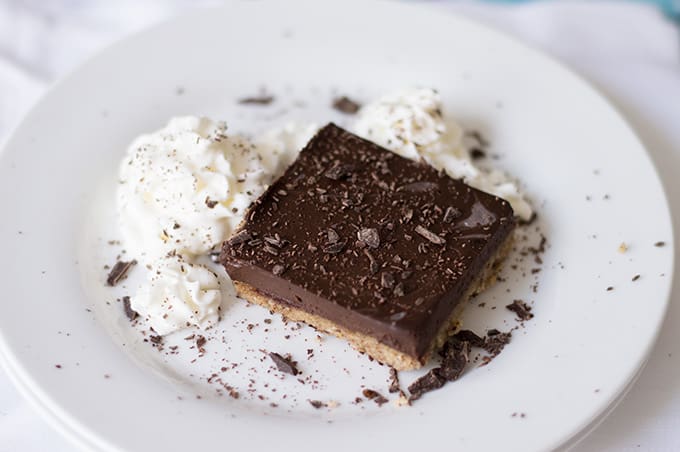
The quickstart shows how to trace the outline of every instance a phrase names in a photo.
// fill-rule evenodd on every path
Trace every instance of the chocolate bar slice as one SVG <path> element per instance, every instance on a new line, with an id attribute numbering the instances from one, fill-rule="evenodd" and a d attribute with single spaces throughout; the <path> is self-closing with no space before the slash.
<path id="1" fill-rule="evenodd" d="M 252 205 L 237 233 L 224 243 L 220 259 L 242 298 L 280 313 L 291 320 L 304 322 L 349 341 L 354 347 L 381 362 L 402 370 L 421 367 L 455 328 L 457 318 L 467 299 L 494 281 L 498 265 L 510 248 L 515 221 L 512 208 L 506 201 L 475 189 L 436 170 L 427 164 L 406 159 L 329 123 L 319 131 L 284 174 Z"/>

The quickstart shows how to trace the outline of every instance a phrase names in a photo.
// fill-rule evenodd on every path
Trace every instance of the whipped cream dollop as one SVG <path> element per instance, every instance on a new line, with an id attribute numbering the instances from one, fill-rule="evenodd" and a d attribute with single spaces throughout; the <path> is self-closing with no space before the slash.
<path id="1" fill-rule="evenodd" d="M 180 254 L 171 254 L 154 261 L 150 266 L 146 281 L 131 299 L 131 308 L 140 314 L 160 336 L 195 325 L 203 329 L 213 326 L 218 322 L 222 295 L 219 280 L 216 274 L 205 266 L 192 263 Z"/>
<path id="2" fill-rule="evenodd" d="M 445 171 L 449 176 L 463 180 L 469 185 L 507 200 L 521 219 L 528 220 L 534 211 L 521 192 L 518 184 L 502 171 L 481 169 L 473 163 L 468 147 L 464 145 L 462 128 L 453 120 L 445 116 L 440 96 L 436 90 L 429 88 L 411 88 L 385 96 L 361 108 L 352 129 L 357 134 L 386 148 L 404 157 L 415 160 L 422 159 L 437 169 Z"/>
<path id="3" fill-rule="evenodd" d="M 131 298 L 131 307 L 147 320 L 156 332 L 162 335 L 194 325 L 206 329 L 218 320 L 221 297 L 218 278 L 210 269 L 195 262 L 196 258 L 219 246 L 241 222 L 247 208 L 266 188 L 273 177 L 263 163 L 263 158 L 253 144 L 240 136 L 227 135 L 226 124 L 199 117 L 179 117 L 173 119 L 161 130 L 138 137 L 130 146 L 120 168 L 117 204 L 121 231 L 128 253 L 144 263 L 149 270 L 146 281 Z"/>
<path id="4" fill-rule="evenodd" d="M 241 221 L 247 208 L 264 190 L 272 178 L 262 165 L 262 157 L 250 142 L 241 137 L 227 135 L 226 125 L 206 118 L 190 117 L 173 118 L 162 130 L 138 137 L 131 145 L 120 167 L 120 186 L 118 192 L 118 208 L 121 231 L 128 251 L 143 261 L 150 261 L 161 257 L 172 251 L 189 256 L 203 254 L 221 243 Z"/>

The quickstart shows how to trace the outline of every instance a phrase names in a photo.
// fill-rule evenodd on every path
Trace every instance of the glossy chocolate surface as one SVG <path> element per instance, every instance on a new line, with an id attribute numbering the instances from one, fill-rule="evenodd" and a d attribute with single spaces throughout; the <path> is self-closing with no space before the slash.
<path id="1" fill-rule="evenodd" d="M 252 206 L 240 231 L 224 244 L 220 259 L 233 280 L 246 283 L 279 302 L 328 319 L 345 328 L 366 334 L 395 349 L 420 360 L 469 287 L 514 228 L 515 222 L 512 209 L 506 201 L 472 188 L 437 171 L 428 165 L 403 158 L 330 123 L 313 138 L 286 172 Z"/>

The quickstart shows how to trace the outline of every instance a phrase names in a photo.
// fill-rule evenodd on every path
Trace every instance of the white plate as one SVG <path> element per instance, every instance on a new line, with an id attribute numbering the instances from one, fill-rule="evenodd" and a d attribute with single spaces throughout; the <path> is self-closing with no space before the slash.
<path id="1" fill-rule="evenodd" d="M 670 217 L 659 181 L 641 143 L 613 108 L 587 84 L 550 59 L 477 24 L 415 6 L 371 2 L 326 4 L 311 2 L 245 2 L 191 14 L 117 44 L 90 61 L 52 89 L 15 132 L 0 158 L 0 204 L 5 212 L 0 226 L 3 296 L 0 346 L 5 367 L 19 387 L 61 430 L 79 444 L 97 450 L 202 450 L 276 447 L 280 450 L 417 450 L 424 445 L 463 450 L 547 450 L 565 444 L 602 415 L 632 381 L 653 344 L 667 305 L 673 262 Z M 519 177 L 540 208 L 540 225 L 550 240 L 539 275 L 507 272 L 508 280 L 482 296 L 488 308 L 468 308 L 465 322 L 474 327 L 515 325 L 503 306 L 515 297 L 533 302 L 536 317 L 514 335 L 513 342 L 489 366 L 472 368 L 459 381 L 424 397 L 411 408 L 348 403 L 365 386 L 384 390 L 386 369 L 357 355 L 340 341 L 325 337 L 320 345 L 309 327 L 292 332 L 276 318 L 265 335 L 266 311 L 232 302 L 216 335 L 225 335 L 228 343 L 208 342 L 206 356 L 191 364 L 192 350 L 169 356 L 152 348 L 124 318 L 115 297 L 125 293 L 127 284 L 112 292 L 102 287 L 104 261 L 110 263 L 118 249 L 105 243 L 116 236 L 112 216 L 116 166 L 127 144 L 139 133 L 160 128 L 172 115 L 203 114 L 228 120 L 232 130 L 256 131 L 294 117 L 320 122 L 342 119 L 327 108 L 334 91 L 367 100 L 388 91 L 413 84 L 439 87 L 447 109 L 466 126 L 484 131 L 502 158 L 493 163 Z M 257 371 L 257 392 L 270 398 L 261 402 L 241 386 L 242 398 L 219 397 L 205 376 L 226 356 L 231 361 L 244 361 L 240 374 L 228 374 L 237 387 Z M 304 377 L 319 378 L 319 388 L 267 371 L 269 364 L 258 348 L 292 353 L 301 363 Z M 262 85 L 278 96 L 274 105 L 262 108 L 237 106 L 236 98 L 255 93 Z M 310 397 L 342 402 L 336 409 L 314 411 L 305 400 Z M 304 360 L 305 348 L 316 349 L 313 361 Z M 536 279 L 540 287 L 535 295 L 528 286 Z M 629 245 L 626 253 L 617 252 L 622 241 Z M 260 323 L 249 333 L 246 323 Z"/>

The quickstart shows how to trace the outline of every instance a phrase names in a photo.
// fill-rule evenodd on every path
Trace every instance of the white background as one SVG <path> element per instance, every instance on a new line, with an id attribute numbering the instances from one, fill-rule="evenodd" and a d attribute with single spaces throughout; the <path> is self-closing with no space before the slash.
<path id="1" fill-rule="evenodd" d="M 544 2 L 512 6 L 440 1 L 423 3 L 423 8 L 437 8 L 466 15 L 499 28 L 557 57 L 595 84 L 623 113 L 646 145 L 658 169 L 671 204 L 675 229 L 680 223 L 680 179 L 675 174 L 680 168 L 680 40 L 678 28 L 650 6 L 618 2 Z M 26 111 L 54 81 L 99 49 L 125 35 L 183 12 L 191 7 L 218 3 L 213 1 L 151 1 L 57 0 L 46 2 L 39 0 L 0 0 L 0 143 L 4 140 Z M 640 379 L 623 402 L 604 423 L 577 447 L 576 451 L 679 451 L 680 447 L 680 353 L 676 348 L 680 341 L 680 302 L 676 289 L 658 342 Z M 74 449 L 46 424 L 20 396 L 0 369 L 0 451 L 69 451 Z M 674 277 L 675 288 L 680 287 L 678 277 Z"/>

